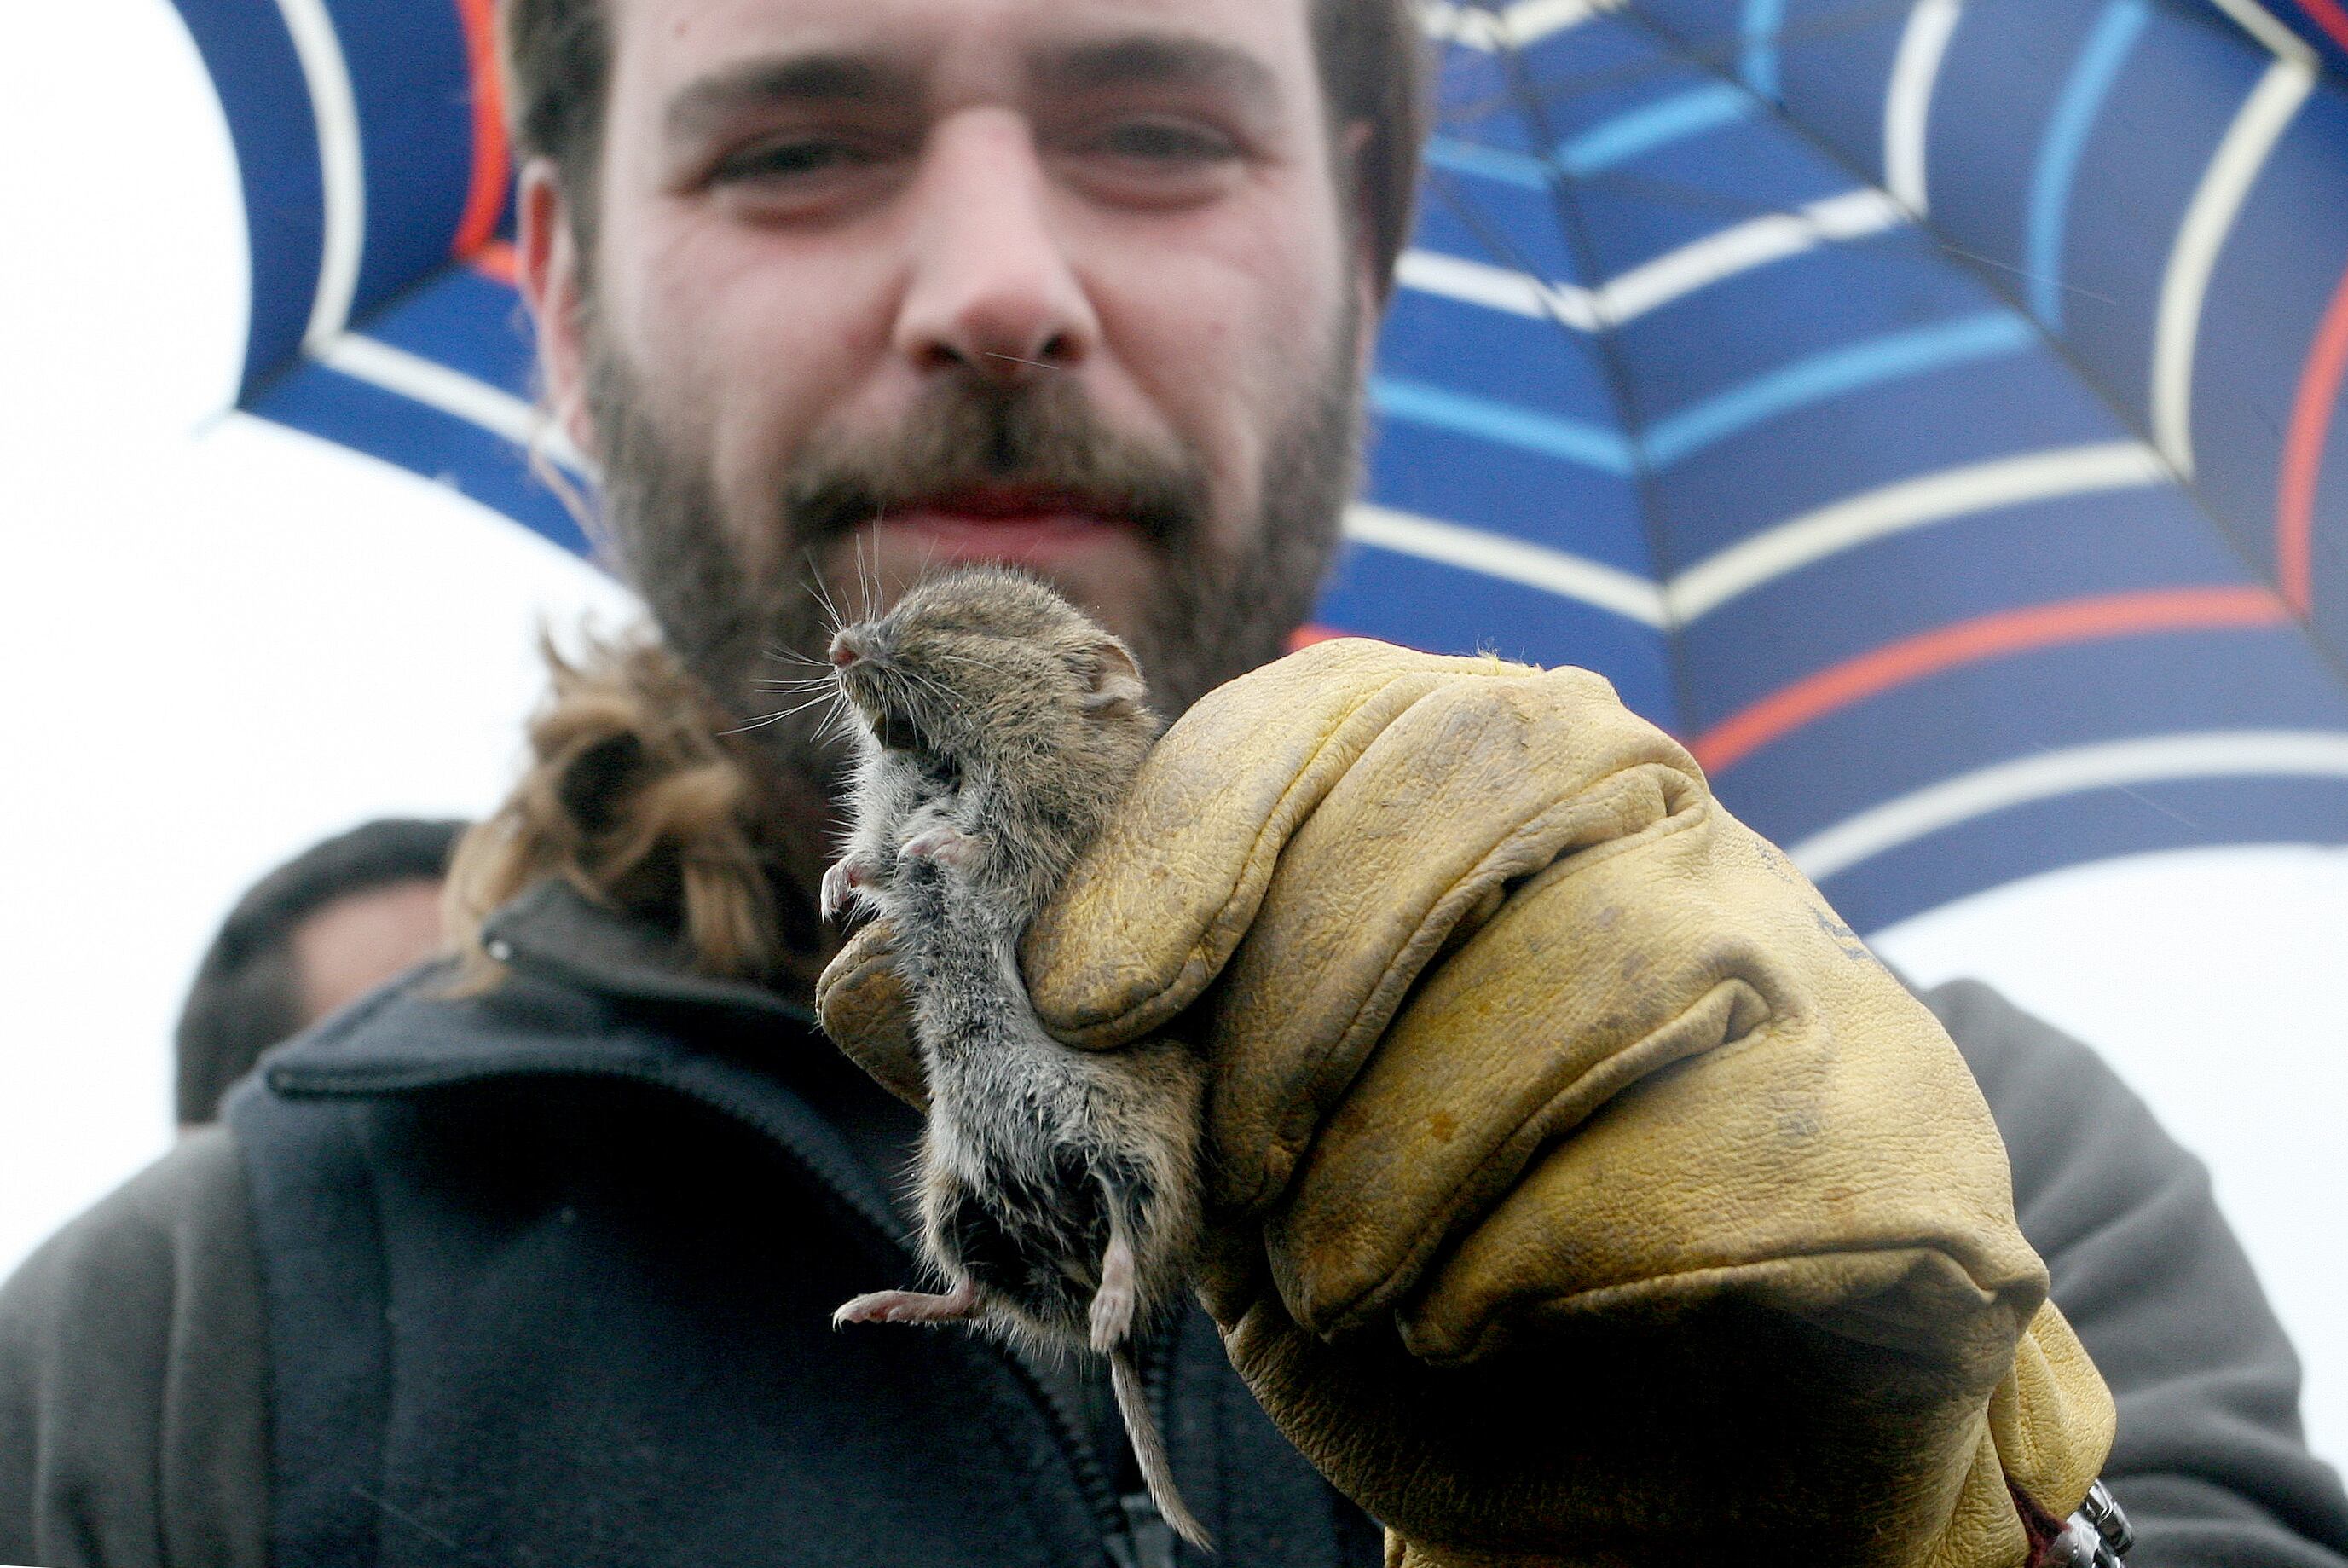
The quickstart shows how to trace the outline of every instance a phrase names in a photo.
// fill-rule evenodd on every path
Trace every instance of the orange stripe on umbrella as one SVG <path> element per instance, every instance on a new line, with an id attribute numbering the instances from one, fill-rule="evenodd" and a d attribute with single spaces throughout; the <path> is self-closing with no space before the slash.
<path id="1" fill-rule="evenodd" d="M 2168 589 L 2091 597 L 2000 613 L 1942 627 L 1871 651 L 1787 686 L 1725 720 L 1695 739 L 1690 748 L 1708 772 L 1727 768 L 1761 748 L 1835 711 L 1943 671 L 2033 649 L 2157 632 L 2271 625 L 2288 621 L 2291 611 L 2273 593 L 2259 586 Z"/>
<path id="2" fill-rule="evenodd" d="M 470 78 L 473 159 L 467 200 L 451 250 L 458 257 L 469 256 L 492 239 L 506 205 L 510 161 L 497 51 L 494 0 L 455 0 L 465 34 Z"/>
<path id="3" fill-rule="evenodd" d="M 2312 542 L 2315 504 L 2324 454 L 2344 374 L 2348 374 L 2348 273 L 2343 274 L 2314 336 L 2297 390 L 2286 436 L 2278 495 L 2276 552 L 2278 580 L 2284 601 L 2300 615 L 2310 614 L 2312 605 Z"/>

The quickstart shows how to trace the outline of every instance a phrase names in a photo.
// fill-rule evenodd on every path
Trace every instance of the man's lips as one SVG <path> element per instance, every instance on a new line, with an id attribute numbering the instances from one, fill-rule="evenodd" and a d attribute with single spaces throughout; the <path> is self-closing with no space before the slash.
<path id="1" fill-rule="evenodd" d="M 1106 536 L 1134 533 L 1134 524 L 1115 511 L 1078 496 L 1042 492 L 969 492 L 934 498 L 890 513 L 876 522 L 875 532 L 918 538 L 932 558 L 950 561 L 982 560 L 1042 562 L 1099 544 Z"/>
<path id="2" fill-rule="evenodd" d="M 1017 521 L 1043 516 L 1088 516 L 1105 520 L 1116 516 L 1115 506 L 1076 491 L 1015 485 L 978 487 L 924 497 L 907 509 L 912 513 L 931 513 L 977 521 Z"/>

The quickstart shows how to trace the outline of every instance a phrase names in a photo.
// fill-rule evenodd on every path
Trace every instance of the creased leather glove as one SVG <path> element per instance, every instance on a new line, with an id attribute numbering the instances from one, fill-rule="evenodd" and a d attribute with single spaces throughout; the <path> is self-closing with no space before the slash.
<path id="1" fill-rule="evenodd" d="M 1720 808 L 1691 758 L 1589 673 L 1426 655 L 1352 639 L 1315 645 L 1214 692 L 1164 737 L 1122 810 L 1027 936 L 1022 957 L 1040 1017 L 1071 1045 L 1108 1050 L 1164 1030 L 1195 1042 L 1210 1059 L 1212 1233 L 1202 1288 L 1236 1368 L 1292 1441 L 1390 1530 L 1390 1560 L 1415 1564 L 1738 1562 L 2014 1568 L 2030 1551 L 2014 1491 L 2058 1520 L 2078 1504 L 2110 1444 L 2113 1408 L 2013 1221 L 2006 1158 L 1980 1096 L 1949 1039 L 1782 855 Z M 859 934 L 818 993 L 827 1028 L 881 1081 L 918 1102 L 921 1078 L 882 926 Z"/>

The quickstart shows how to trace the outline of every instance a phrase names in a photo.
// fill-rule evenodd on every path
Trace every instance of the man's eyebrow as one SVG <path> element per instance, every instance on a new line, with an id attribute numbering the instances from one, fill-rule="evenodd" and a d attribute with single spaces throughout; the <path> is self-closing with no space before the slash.
<path id="1" fill-rule="evenodd" d="M 1080 92 L 1134 86 L 1203 87 L 1229 97 L 1251 112 L 1266 112 L 1277 107 L 1280 97 L 1279 77 L 1268 65 L 1241 48 L 1203 38 L 1157 34 L 1138 34 L 1102 41 L 1075 44 L 1045 52 L 1029 62 L 1031 74 L 1037 85 L 1048 90 Z"/>
<path id="2" fill-rule="evenodd" d="M 794 103 L 864 104 L 918 96 L 911 73 L 867 56 L 845 53 L 813 53 L 805 55 L 755 60 L 687 84 L 670 99 L 665 117 L 665 130 L 672 141 L 693 142 L 746 112 Z"/>

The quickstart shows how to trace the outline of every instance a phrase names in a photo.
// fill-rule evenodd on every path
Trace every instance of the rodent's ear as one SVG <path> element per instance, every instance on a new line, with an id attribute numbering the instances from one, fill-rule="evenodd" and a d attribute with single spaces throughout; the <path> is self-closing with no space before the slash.
<path id="1" fill-rule="evenodd" d="M 1106 638 L 1091 648 L 1094 669 L 1092 689 L 1084 705 L 1090 711 L 1101 712 L 1141 707 L 1148 695 L 1135 658 L 1120 642 Z"/>

